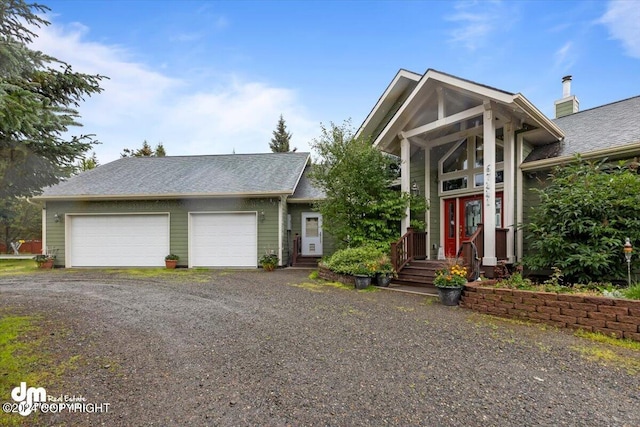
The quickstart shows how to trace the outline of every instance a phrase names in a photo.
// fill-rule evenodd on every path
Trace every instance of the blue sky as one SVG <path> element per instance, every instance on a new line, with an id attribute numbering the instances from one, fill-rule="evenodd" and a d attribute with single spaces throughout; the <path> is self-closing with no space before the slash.
<path id="1" fill-rule="evenodd" d="M 354 126 L 359 126 L 400 67 L 421 73 L 431 68 L 524 95 L 549 117 L 553 115 L 553 102 L 562 96 L 561 77 L 573 74 L 572 92 L 579 98 L 582 110 L 640 94 L 640 1 L 408 1 L 272 1 L 249 2 L 94 0 L 41 0 L 53 10 L 45 16 L 53 25 L 40 30 L 35 47 L 73 65 L 76 70 L 109 76 L 103 93 L 90 99 L 80 108 L 84 133 L 94 133 L 102 143 L 95 150 L 101 163 L 116 160 L 123 148 L 138 148 L 146 138 L 153 146 L 162 141 L 169 155 L 213 154 L 266 152 L 280 113 L 284 116 L 294 144 L 300 151 L 310 151 L 309 142 L 319 135 L 320 123 L 338 122 L 351 118 Z"/>

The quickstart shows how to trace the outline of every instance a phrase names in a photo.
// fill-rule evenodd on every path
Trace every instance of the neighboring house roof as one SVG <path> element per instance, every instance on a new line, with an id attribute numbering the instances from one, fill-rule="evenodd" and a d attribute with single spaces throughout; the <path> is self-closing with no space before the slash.
<path id="1" fill-rule="evenodd" d="M 578 153 L 583 154 L 621 148 L 630 144 L 640 144 L 640 95 L 623 100 L 579 112 L 553 120 L 565 133 L 564 140 L 536 148 L 525 158 L 525 163 L 559 157 L 571 157 Z"/>
<path id="2" fill-rule="evenodd" d="M 306 202 L 310 202 L 319 200 L 323 199 L 327 196 L 324 191 L 314 186 L 311 182 L 308 176 L 309 171 L 312 166 L 307 166 L 292 197 L 289 198 L 288 201 L 301 203 Z"/>
<path id="3" fill-rule="evenodd" d="M 290 195 L 294 193 L 309 158 L 309 153 L 294 153 L 235 154 L 225 155 L 150 157 L 135 157 L 123 158 L 82 173 L 47 189 L 35 199 L 87 199 L 201 197 Z"/>

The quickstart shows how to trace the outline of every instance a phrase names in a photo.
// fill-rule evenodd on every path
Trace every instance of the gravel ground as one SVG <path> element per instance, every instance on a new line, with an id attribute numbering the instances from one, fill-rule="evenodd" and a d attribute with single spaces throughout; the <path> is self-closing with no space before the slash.
<path id="1" fill-rule="evenodd" d="M 301 426 L 305 425 L 352 426 L 412 425 L 439 426 L 640 426 L 639 351 L 612 347 L 574 336 L 569 332 L 501 320 L 458 308 L 444 307 L 431 298 L 385 291 L 361 292 L 328 286 L 308 279 L 305 270 L 253 271 L 187 271 L 148 277 L 90 270 L 86 271 L 61 271 L 0 278 L 0 310 L 42 315 L 47 323 L 51 355 L 61 360 L 80 356 L 46 392 L 50 394 L 82 395 L 91 403 L 109 402 L 108 414 L 39 414 L 33 421 L 41 425 L 122 425 Z M 599 360 L 588 359 L 587 354 L 607 356 Z"/>

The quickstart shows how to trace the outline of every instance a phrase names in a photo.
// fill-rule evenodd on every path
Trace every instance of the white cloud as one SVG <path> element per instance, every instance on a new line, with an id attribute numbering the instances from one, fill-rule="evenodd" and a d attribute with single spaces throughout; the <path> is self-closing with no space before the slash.
<path id="1" fill-rule="evenodd" d="M 568 71 L 572 67 L 575 62 L 575 55 L 573 52 L 573 42 L 568 41 L 560 48 L 555 52 L 555 68 L 564 71 Z"/>
<path id="2" fill-rule="evenodd" d="M 153 146 L 162 141 L 169 155 L 215 154 L 228 153 L 267 152 L 272 132 L 276 126 L 279 115 L 283 114 L 289 129 L 293 134 L 293 144 L 301 151 L 309 151 L 307 142 L 317 134 L 318 124 L 309 120 L 295 90 L 279 87 L 260 82 L 242 80 L 230 74 L 212 81 L 211 77 L 193 80 L 169 76 L 167 68 L 156 70 L 134 60 L 134 55 L 125 48 L 88 41 L 89 29 L 79 24 L 63 26 L 54 24 L 38 31 L 39 36 L 34 43 L 35 48 L 69 63 L 75 71 L 105 75 L 110 78 L 102 82 L 103 92 L 88 99 L 80 108 L 82 129 L 73 129 L 73 133 L 93 133 L 102 144 L 95 147 L 99 160 L 103 163 L 117 159 L 122 149 L 139 147 L 145 139 Z"/>
<path id="3" fill-rule="evenodd" d="M 611 37 L 621 41 L 628 55 L 636 58 L 640 58 L 640 6 L 637 1 L 625 0 L 626 1 L 617 0 L 610 1 L 607 7 L 607 11 L 600 20 L 601 23 L 607 26 Z"/>
<path id="4" fill-rule="evenodd" d="M 454 8 L 456 12 L 445 19 L 458 25 L 450 31 L 450 41 L 454 43 L 463 45 L 467 50 L 474 51 L 486 43 L 488 37 L 496 30 L 504 30 L 507 21 L 503 19 L 504 13 L 502 9 L 503 5 L 501 1 L 493 1 L 489 2 L 481 1 L 464 1 L 455 3 Z"/>

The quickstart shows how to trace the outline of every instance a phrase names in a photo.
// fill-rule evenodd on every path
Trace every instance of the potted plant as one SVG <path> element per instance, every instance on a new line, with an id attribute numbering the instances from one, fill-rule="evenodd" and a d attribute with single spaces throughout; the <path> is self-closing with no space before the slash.
<path id="1" fill-rule="evenodd" d="M 385 254 L 378 260 L 377 264 L 376 273 L 375 277 L 377 286 L 388 287 L 395 273 L 389 256 Z"/>
<path id="2" fill-rule="evenodd" d="M 356 289 L 364 289 L 371 285 L 372 278 L 375 274 L 376 270 L 376 263 L 359 263 L 354 266 L 352 270 L 352 274 L 355 279 L 355 285 Z"/>
<path id="3" fill-rule="evenodd" d="M 260 264 L 265 271 L 272 271 L 277 267 L 279 259 L 277 255 L 274 253 L 267 253 L 262 256 L 259 261 Z"/>
<path id="4" fill-rule="evenodd" d="M 436 272 L 436 276 L 434 280 L 434 285 L 437 287 L 440 300 L 444 305 L 451 306 L 458 305 L 464 286 L 467 282 L 467 268 L 458 264 L 456 261 L 449 261 L 449 265 L 446 267 Z"/>
<path id="5" fill-rule="evenodd" d="M 45 269 L 52 269 L 54 265 L 55 256 L 46 254 L 41 254 L 37 255 L 33 258 L 37 264 L 38 268 Z"/>
<path id="6" fill-rule="evenodd" d="M 179 256 L 175 254 L 170 254 L 165 257 L 165 265 L 167 269 L 175 269 L 177 265 L 178 259 L 179 261 Z"/>

